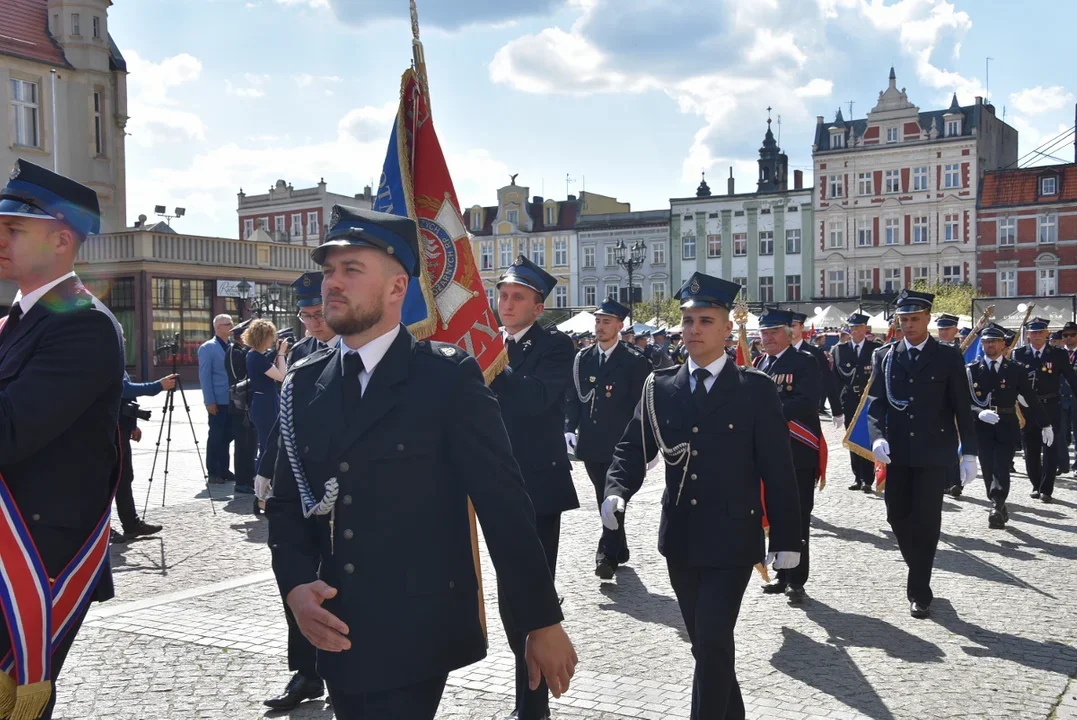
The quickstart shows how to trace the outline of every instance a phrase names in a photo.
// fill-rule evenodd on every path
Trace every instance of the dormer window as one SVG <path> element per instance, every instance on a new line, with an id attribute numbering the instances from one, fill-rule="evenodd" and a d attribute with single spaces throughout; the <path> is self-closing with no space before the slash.
<path id="1" fill-rule="evenodd" d="M 831 133 L 831 149 L 839 149 L 845 147 L 845 140 L 844 133 L 840 131 Z"/>
<path id="2" fill-rule="evenodd" d="M 519 220 L 518 216 L 519 212 L 517 209 L 507 210 L 506 216 L 507 222 L 514 224 L 518 224 Z"/>
<path id="3" fill-rule="evenodd" d="M 545 224 L 549 226 L 556 224 L 556 209 L 554 206 L 550 206 L 545 209 Z"/>
<path id="4" fill-rule="evenodd" d="M 1053 176 L 1045 177 L 1040 179 L 1040 196 L 1051 196 L 1057 194 L 1057 177 Z"/>
<path id="5" fill-rule="evenodd" d="M 886 133 L 887 131 L 887 143 L 894 143 L 898 142 L 898 128 L 894 127 L 888 127 Z"/>
<path id="6" fill-rule="evenodd" d="M 946 128 L 945 137 L 953 137 L 961 135 L 961 121 L 958 119 L 946 120 Z"/>
<path id="7" fill-rule="evenodd" d="M 482 229 L 482 216 L 480 211 L 476 210 L 471 210 L 471 227 L 472 231 L 478 231 Z"/>

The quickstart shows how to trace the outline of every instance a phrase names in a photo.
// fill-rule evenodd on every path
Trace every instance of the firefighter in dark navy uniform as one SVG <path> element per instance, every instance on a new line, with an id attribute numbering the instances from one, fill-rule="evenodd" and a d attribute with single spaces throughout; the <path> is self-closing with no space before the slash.
<path id="1" fill-rule="evenodd" d="M 614 447 L 624 432 L 640 399 L 644 382 L 652 369 L 650 362 L 637 348 L 618 339 L 628 308 L 609 297 L 595 312 L 597 344 L 578 352 L 574 361 L 566 411 L 565 438 L 577 459 L 582 461 L 595 489 L 597 507 L 600 508 L 605 495 L 606 474 L 612 461 Z M 629 554 L 622 514 L 617 531 L 604 528 L 597 552 L 595 574 L 604 579 L 611 579 L 618 565 L 628 562 Z"/>
<path id="2" fill-rule="evenodd" d="M 617 447 L 608 477 L 602 516 L 607 528 L 617 528 L 617 515 L 644 481 L 647 463 L 661 453 L 667 467 L 657 548 L 666 557 L 669 574 L 691 642 L 695 663 L 691 716 L 693 720 L 746 717 L 735 669 L 734 631 L 742 599 L 755 564 L 765 560 L 779 570 L 791 569 L 799 563 L 801 545 L 800 511 L 788 429 L 774 381 L 753 369 L 737 367 L 724 352 L 724 339 L 732 329 L 728 309 L 741 288 L 738 284 L 695 272 L 678 292 L 682 310 L 682 330 L 689 357 L 684 366 L 657 371 L 646 382 L 643 398 Z M 767 554 L 762 523 L 761 479 L 766 492 L 770 549 Z"/>
<path id="3" fill-rule="evenodd" d="M 959 318 L 951 314 L 942 314 L 936 320 L 938 340 L 941 344 L 948 345 L 952 347 L 959 348 L 961 344 L 961 340 L 959 326 Z"/>
<path id="4" fill-rule="evenodd" d="M 843 427 L 843 408 L 840 398 L 838 385 L 831 370 L 831 361 L 825 350 L 806 340 L 804 336 L 804 324 L 808 318 L 805 313 L 792 312 L 793 348 L 801 352 L 806 352 L 815 358 L 819 367 L 822 386 L 819 411 L 823 412 L 828 401 L 834 428 Z"/>
<path id="5" fill-rule="evenodd" d="M 880 347 L 879 343 L 866 339 L 866 335 L 869 330 L 867 323 L 869 318 L 861 313 L 853 313 L 847 320 L 851 340 L 839 343 L 833 349 L 833 373 L 840 390 L 840 400 L 846 429 L 854 418 L 864 391 L 870 378 L 873 352 Z M 874 482 L 874 462 L 850 451 L 850 461 L 855 481 L 847 489 L 871 492 Z"/>
<path id="6" fill-rule="evenodd" d="M 325 242 L 311 256 L 323 269 L 324 313 L 341 342 L 294 363 L 282 386 L 280 420 L 281 447 L 267 510 L 274 574 L 302 632 L 318 649 L 318 671 L 327 683 L 337 719 L 398 718 L 433 719 L 449 672 L 485 656 L 467 504 L 471 499 L 497 571 L 501 604 L 510 606 L 521 632 L 527 634 L 527 661 L 535 678 L 545 677 L 556 696 L 566 689 L 577 658 L 561 626 L 562 614 L 529 503 L 495 399 L 474 359 L 454 345 L 416 340 L 400 322 L 409 279 L 418 273 L 420 259 L 416 225 L 410 218 L 338 206 Z"/>

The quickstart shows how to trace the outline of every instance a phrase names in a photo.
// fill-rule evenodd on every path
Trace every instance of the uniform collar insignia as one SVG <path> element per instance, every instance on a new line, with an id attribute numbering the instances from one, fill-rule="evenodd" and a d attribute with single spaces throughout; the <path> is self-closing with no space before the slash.
<path id="1" fill-rule="evenodd" d="M 11 180 L 15 180 L 20 174 L 21 170 L 20 166 L 16 163 L 11 172 L 9 178 Z"/>

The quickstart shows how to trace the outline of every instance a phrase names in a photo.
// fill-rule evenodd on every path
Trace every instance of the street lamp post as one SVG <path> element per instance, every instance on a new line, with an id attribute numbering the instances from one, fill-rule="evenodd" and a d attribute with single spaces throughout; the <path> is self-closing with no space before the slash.
<path id="1" fill-rule="evenodd" d="M 277 306 L 281 292 L 281 287 L 276 281 L 270 286 L 264 294 L 254 298 L 251 298 L 252 285 L 244 279 L 238 283 L 237 288 L 243 301 L 248 301 L 250 310 L 257 318 L 261 318 L 264 313 L 274 313 L 273 308 Z"/>
<path id="2" fill-rule="evenodd" d="M 646 256 L 646 245 L 642 239 L 635 242 L 630 248 L 626 246 L 623 240 L 619 240 L 615 247 L 615 258 L 618 265 L 627 270 L 629 286 L 628 291 L 629 324 L 631 328 L 634 320 L 632 311 L 633 305 L 634 286 L 633 281 L 635 270 L 643 264 Z"/>

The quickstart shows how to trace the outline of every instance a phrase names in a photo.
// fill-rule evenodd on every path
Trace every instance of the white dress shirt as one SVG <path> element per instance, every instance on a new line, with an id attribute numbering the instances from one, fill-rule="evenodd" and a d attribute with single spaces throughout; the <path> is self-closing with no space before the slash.
<path id="1" fill-rule="evenodd" d="M 609 349 L 603 350 L 600 345 L 597 346 L 599 354 L 604 356 L 604 359 L 600 359 L 600 365 L 604 365 L 605 363 L 609 361 L 610 357 L 619 344 L 618 340 L 614 342 Z"/>
<path id="2" fill-rule="evenodd" d="M 399 333 L 401 327 L 397 325 L 390 331 L 368 342 L 360 348 L 356 349 L 350 347 L 345 343 L 343 337 L 339 338 L 342 356 L 351 353 L 358 353 L 363 361 L 364 368 L 359 377 L 363 394 L 364 394 L 370 379 L 377 366 L 383 358 Z M 342 363 L 342 376 L 343 374 L 343 361 Z"/>
<path id="3" fill-rule="evenodd" d="M 907 351 L 914 348 L 922 352 L 930 336 L 923 341 L 918 345 L 913 345 L 909 342 L 907 337 L 903 338 L 906 345 Z"/>
<path id="4" fill-rule="evenodd" d="M 515 334 L 510 334 L 506 328 L 501 328 L 504 335 L 504 339 L 506 343 L 510 340 L 517 342 L 519 342 L 530 330 L 535 323 L 530 324 L 526 328 Z"/>
<path id="5" fill-rule="evenodd" d="M 713 386 L 717 377 L 721 372 L 728 357 L 724 350 L 718 358 L 704 368 L 711 374 L 703 382 L 708 393 Z M 694 374 L 695 370 L 701 368 L 693 359 L 689 358 L 688 365 L 690 380 L 690 389 L 694 392 L 697 381 Z"/>
<path id="6" fill-rule="evenodd" d="M 24 317 L 36 303 L 39 300 L 50 290 L 61 283 L 70 278 L 77 277 L 76 272 L 72 271 L 48 283 L 25 295 L 22 294 L 21 290 L 17 291 L 14 302 L 18 303 L 22 311 Z"/>
<path id="7" fill-rule="evenodd" d="M 773 356 L 767 355 L 764 360 L 760 365 L 760 370 L 764 372 L 781 357 L 788 348 Z"/>

